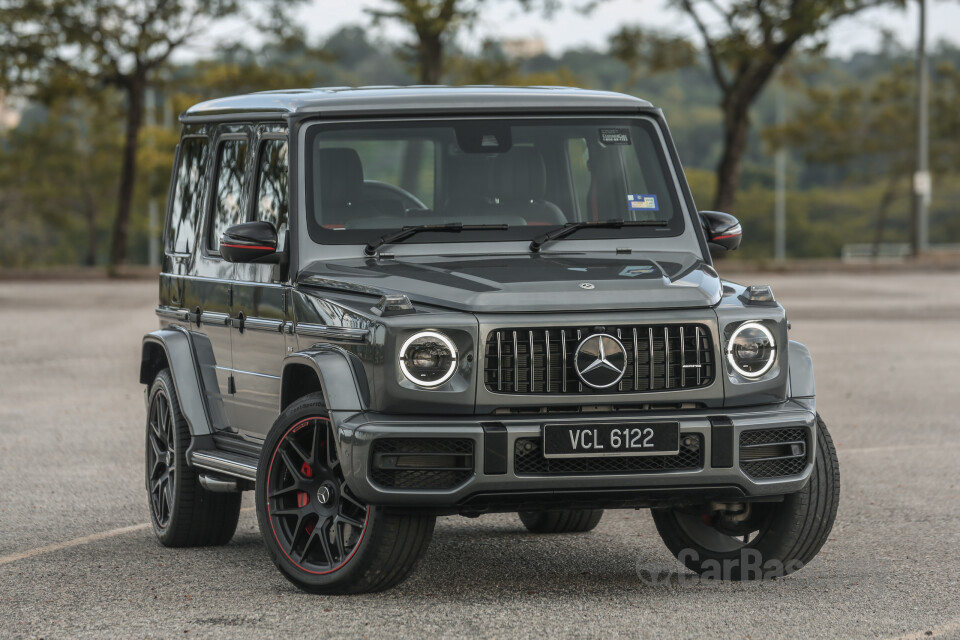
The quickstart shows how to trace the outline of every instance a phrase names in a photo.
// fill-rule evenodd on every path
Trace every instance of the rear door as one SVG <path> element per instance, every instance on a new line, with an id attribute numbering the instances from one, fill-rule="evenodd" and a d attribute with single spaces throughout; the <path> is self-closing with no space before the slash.
<path id="1" fill-rule="evenodd" d="M 288 316 L 287 309 L 289 302 L 286 285 L 281 281 L 281 266 L 265 264 L 239 264 L 234 288 L 233 313 L 235 318 L 233 336 L 233 365 L 235 380 L 235 415 L 233 424 L 246 438 L 263 439 L 279 413 L 280 379 L 282 362 L 286 352 L 287 338 L 282 329 Z M 275 126 L 264 126 L 257 131 L 255 156 L 251 170 L 250 210 L 247 219 L 271 222 L 277 230 L 280 250 L 286 249 L 289 200 L 288 142 L 285 130 Z"/>

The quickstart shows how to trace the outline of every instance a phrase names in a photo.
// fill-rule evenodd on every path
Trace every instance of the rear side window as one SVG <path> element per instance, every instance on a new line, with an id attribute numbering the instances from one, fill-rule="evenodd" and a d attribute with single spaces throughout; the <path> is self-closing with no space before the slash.
<path id="1" fill-rule="evenodd" d="M 206 171 L 208 155 L 208 142 L 206 138 L 186 138 L 182 141 L 179 164 L 174 178 L 175 182 L 171 212 L 171 218 L 166 248 L 168 252 L 181 253 L 189 253 L 195 245 L 195 239 L 198 234 L 203 191 L 206 183 Z"/>
<path id="2" fill-rule="evenodd" d="M 288 145 L 286 140 L 265 140 L 261 147 L 258 175 L 256 209 L 257 220 L 271 222 L 278 231 L 278 239 L 282 242 L 287 227 L 288 213 Z"/>
<path id="3" fill-rule="evenodd" d="M 228 227 L 242 222 L 243 214 L 243 182 L 246 166 L 247 150 L 248 144 L 246 140 L 225 140 L 219 146 L 215 188 L 207 246 L 212 251 L 218 251 L 220 236 Z"/>

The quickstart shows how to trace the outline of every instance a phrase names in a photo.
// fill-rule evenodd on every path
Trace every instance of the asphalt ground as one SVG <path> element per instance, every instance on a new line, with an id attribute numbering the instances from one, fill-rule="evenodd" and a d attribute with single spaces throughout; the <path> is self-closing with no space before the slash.
<path id="1" fill-rule="evenodd" d="M 263 550 L 249 493 L 234 541 L 221 548 L 170 550 L 159 546 L 149 528 L 142 469 L 144 412 L 142 387 L 137 382 L 141 335 L 156 326 L 154 281 L 0 282 L 0 638 L 421 637 L 880 638 L 960 637 L 960 426 L 956 423 L 960 401 L 960 278 L 959 274 L 912 273 L 875 275 L 749 276 L 748 284 L 770 283 L 789 311 L 792 337 L 809 345 L 817 368 L 818 406 L 838 443 L 843 495 L 835 528 L 820 555 L 799 573 L 772 582 L 742 584 L 698 581 L 667 553 L 646 511 L 608 511 L 595 532 L 548 537 L 528 534 L 513 514 L 440 518 L 427 558 L 409 580 L 387 593 L 353 597 L 319 597 L 301 594 L 278 573 Z M 638 569 L 672 572 L 662 584 L 647 584 L 638 578 Z"/>

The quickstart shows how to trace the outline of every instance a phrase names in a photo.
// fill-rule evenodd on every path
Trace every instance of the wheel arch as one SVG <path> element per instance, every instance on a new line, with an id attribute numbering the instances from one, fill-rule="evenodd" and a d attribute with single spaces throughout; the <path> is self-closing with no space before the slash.
<path id="1" fill-rule="evenodd" d="M 339 347 L 332 345 L 325 345 L 288 355 L 284 361 L 281 378 L 280 412 L 284 410 L 299 398 L 309 393 L 322 392 L 329 411 L 363 411 L 368 407 L 369 393 L 366 377 L 360 364 L 354 361 L 356 357 Z"/>
<path id="2" fill-rule="evenodd" d="M 812 357 L 807 347 L 801 343 L 794 341 L 790 341 L 788 346 L 789 362 L 788 378 L 789 398 L 815 398 L 815 388 L 814 371 Z"/>
<path id="3" fill-rule="evenodd" d="M 140 383 L 148 385 L 152 384 L 157 374 L 164 368 L 169 369 L 179 406 L 193 436 L 209 435 L 213 433 L 201 376 L 197 365 L 193 346 L 187 331 L 179 328 L 170 328 L 154 331 L 144 336 L 141 352 Z"/>

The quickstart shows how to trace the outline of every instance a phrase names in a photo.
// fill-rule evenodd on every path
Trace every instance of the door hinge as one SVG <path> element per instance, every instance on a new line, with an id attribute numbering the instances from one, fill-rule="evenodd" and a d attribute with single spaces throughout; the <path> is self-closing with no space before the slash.
<path id="1" fill-rule="evenodd" d="M 234 376 L 230 375 L 228 379 L 228 394 L 236 394 L 236 385 Z"/>

